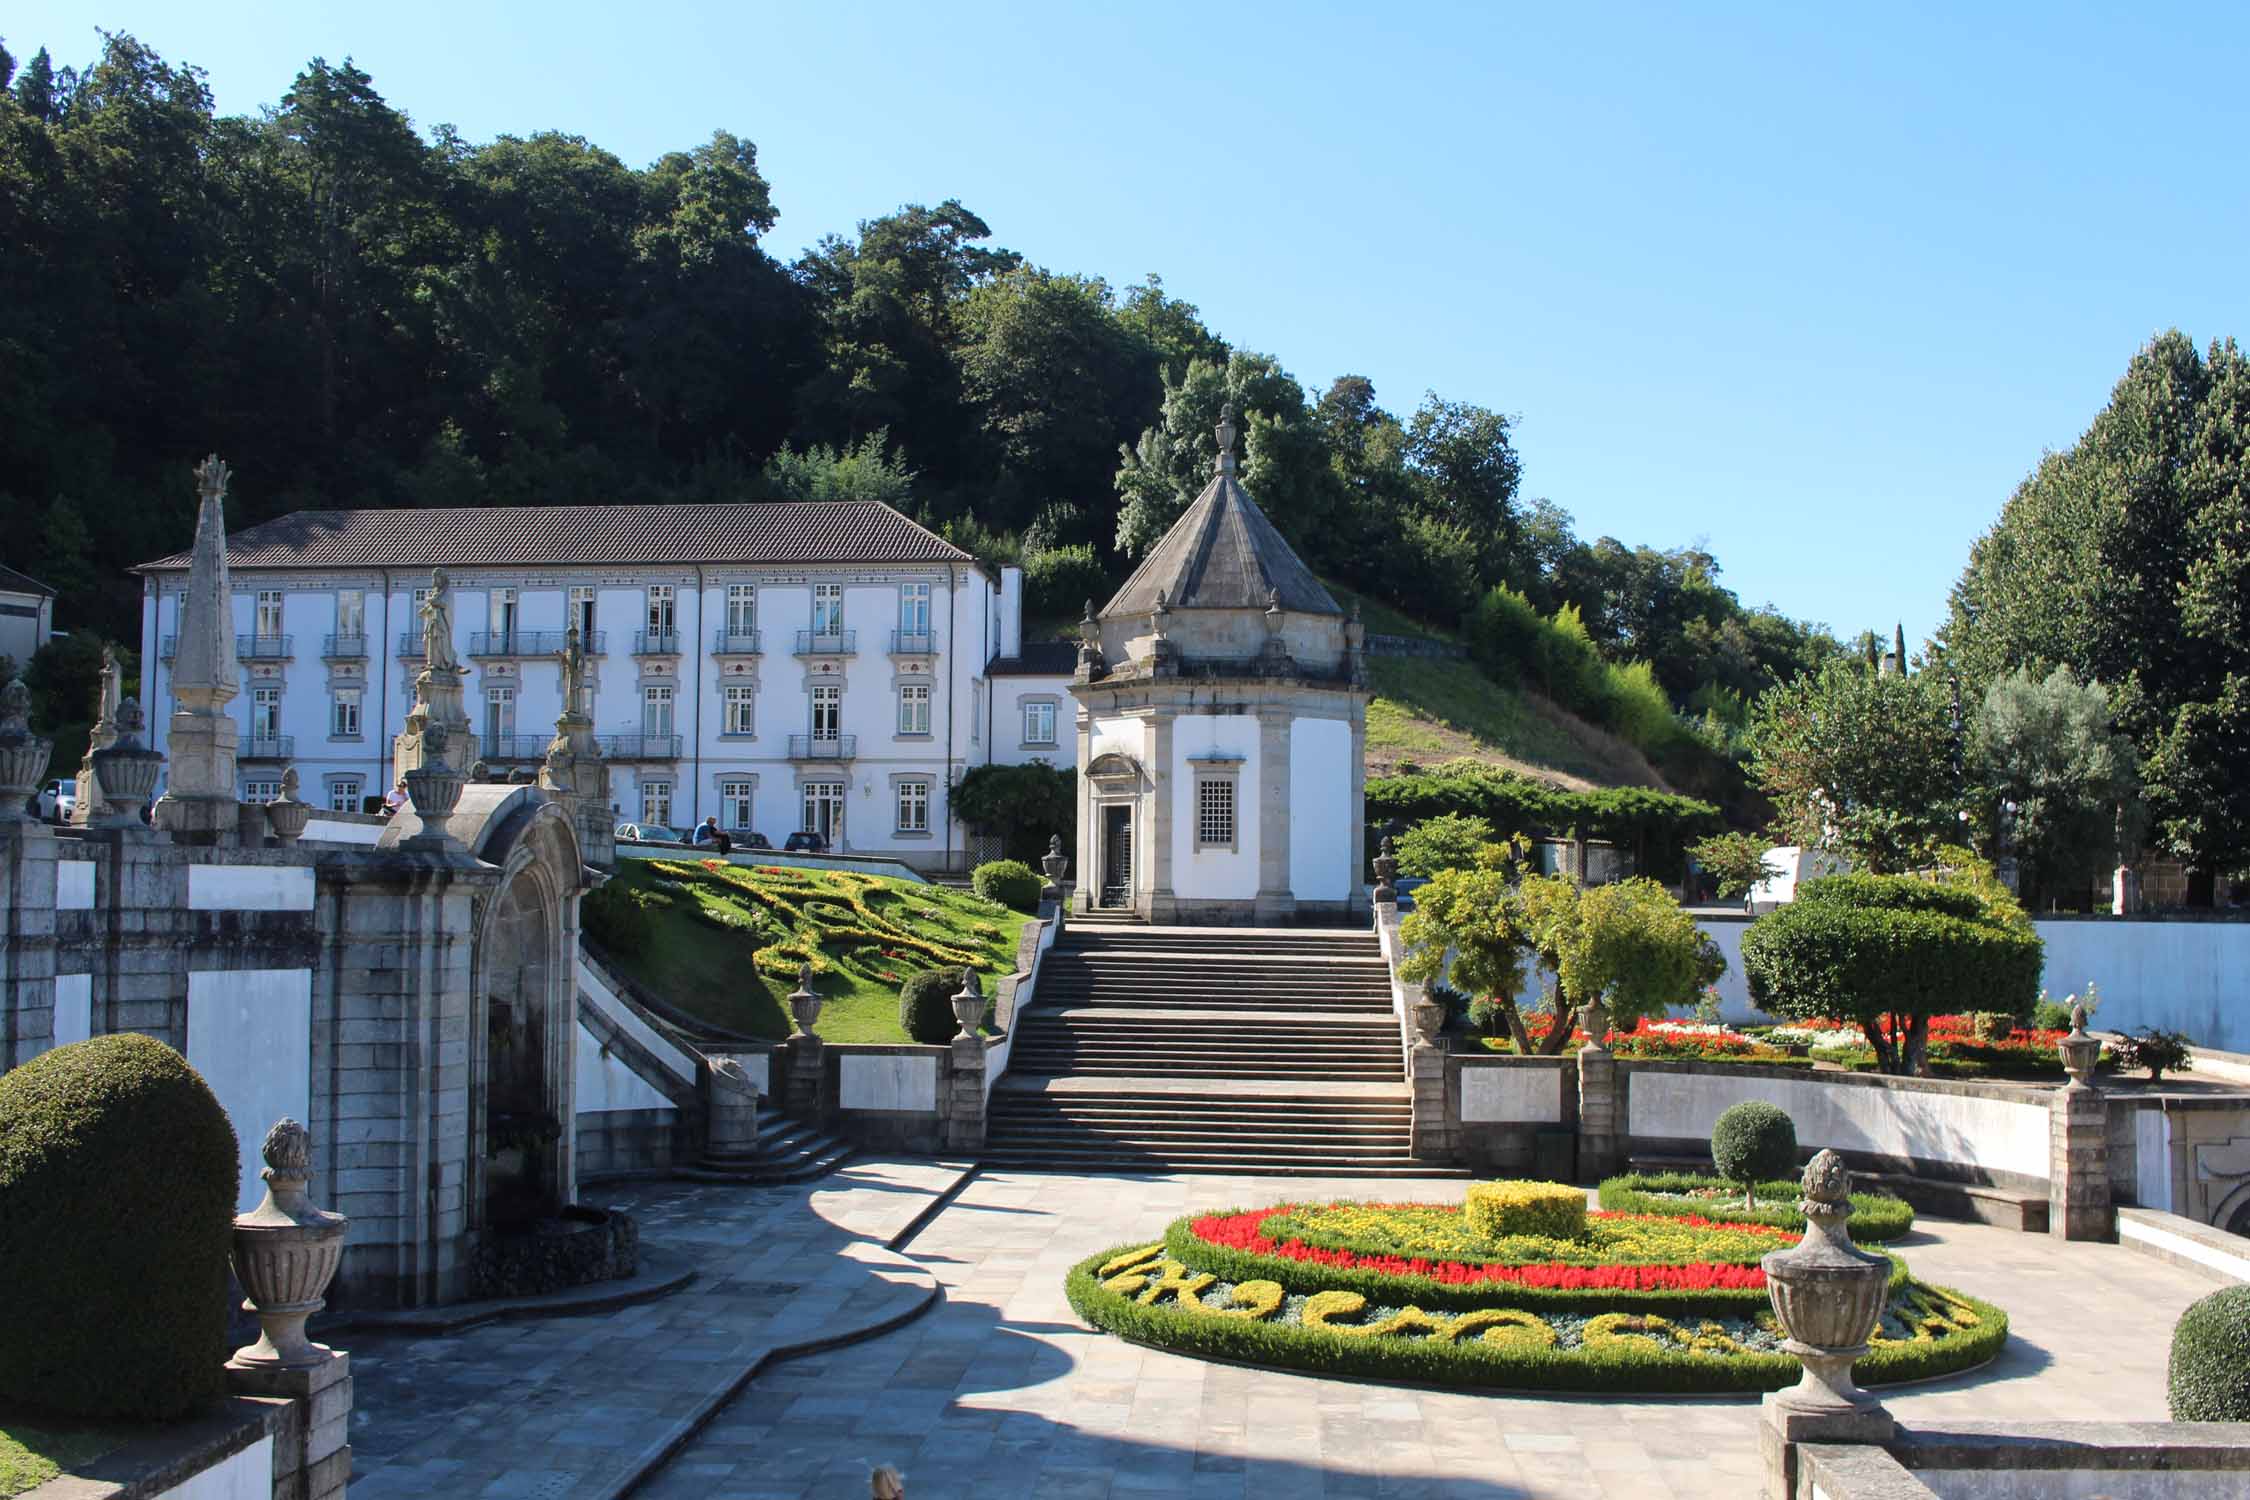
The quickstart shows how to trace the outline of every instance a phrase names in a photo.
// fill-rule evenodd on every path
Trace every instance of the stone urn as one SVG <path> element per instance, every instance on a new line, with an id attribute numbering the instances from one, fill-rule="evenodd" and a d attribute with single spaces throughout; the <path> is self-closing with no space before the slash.
<path id="1" fill-rule="evenodd" d="M 1397 899 L 1395 884 L 1398 869 L 1394 839 L 1386 836 L 1381 843 L 1378 855 L 1372 863 L 1378 881 L 1370 898 L 1377 904 L 1395 904 Z"/>
<path id="2" fill-rule="evenodd" d="M 1067 860 L 1062 852 L 1060 835 L 1052 835 L 1049 851 L 1040 861 L 1045 880 L 1041 893 L 1041 901 L 1058 903 L 1062 900 L 1061 882 L 1067 867 Z"/>
<path id="3" fill-rule="evenodd" d="M 344 1216 L 316 1209 L 308 1198 L 310 1135 L 304 1126 L 286 1116 L 271 1129 L 264 1143 L 266 1195 L 254 1211 L 235 1217 L 231 1264 L 247 1295 L 246 1308 L 256 1314 L 263 1332 L 258 1342 L 236 1351 L 232 1364 L 263 1369 L 294 1369 L 319 1365 L 331 1352 L 307 1340 L 305 1320 L 324 1306 L 324 1294 L 338 1268 L 348 1222 Z"/>
<path id="4" fill-rule="evenodd" d="M 1852 1381 L 1851 1367 L 1866 1351 L 1885 1304 L 1890 1265 L 1887 1258 L 1856 1250 L 1847 1231 L 1851 1174 L 1834 1150 L 1822 1150 L 1803 1169 L 1801 1210 L 1809 1223 L 1798 1246 L 1767 1254 L 1762 1261 L 1772 1307 L 1787 1336 L 1782 1348 L 1800 1359 L 1805 1369 L 1800 1383 L 1768 1399 L 1784 1409 L 1812 1415 L 1839 1415 L 1878 1411 L 1878 1403 Z"/>
<path id="5" fill-rule="evenodd" d="M 812 990 L 812 972 L 809 963 L 801 966 L 796 989 L 788 997 L 789 1008 L 796 1027 L 796 1036 L 811 1036 L 825 1001 Z"/>
<path id="6" fill-rule="evenodd" d="M 405 774 L 409 799 L 423 827 L 415 841 L 441 844 L 447 837 L 447 823 L 459 801 L 465 778 L 445 759 L 446 733 L 442 724 L 433 722 L 423 733 L 421 744 L 426 759 L 420 767 Z"/>
<path id="7" fill-rule="evenodd" d="M 1578 1007 L 1575 1012 L 1577 1023 L 1587 1037 L 1585 1048 L 1598 1051 L 1607 1051 L 1606 1037 L 1610 1028 L 1608 1014 L 1601 1001 L 1597 1000 L 1586 1005 Z"/>
<path id="8" fill-rule="evenodd" d="M 141 744 L 140 735 L 146 721 L 138 699 L 128 698 L 121 703 L 114 718 L 116 738 L 109 747 L 93 752 L 90 758 L 101 796 L 101 808 L 94 821 L 97 826 L 138 826 L 153 793 L 164 762 L 163 754 Z"/>
<path id="9" fill-rule="evenodd" d="M 1410 1005 L 1410 1013 L 1418 1036 L 1426 1041 L 1435 1042 L 1443 1028 L 1445 1016 L 1444 1006 L 1429 997 L 1426 988 L 1418 990 L 1417 997 Z"/>
<path id="10" fill-rule="evenodd" d="M 26 821 L 31 815 L 25 809 L 44 775 L 51 755 L 53 741 L 32 735 L 28 729 L 29 690 L 21 678 L 15 678 L 0 689 L 0 823 Z"/>
<path id="11" fill-rule="evenodd" d="M 2101 1042 L 2089 1034 L 2086 1028 L 2087 1014 L 2083 1003 L 2072 1007 L 2070 1032 L 2056 1043 L 2060 1060 L 2070 1079 L 2070 1087 L 2077 1088 L 2089 1087 L 2101 1050 Z"/>
<path id="12" fill-rule="evenodd" d="M 962 1035 L 974 1037 L 981 1023 L 988 1003 L 982 993 L 977 973 L 973 968 L 965 968 L 962 989 L 950 999 Z"/>
<path id="13" fill-rule="evenodd" d="M 293 845 L 303 833 L 311 815 L 312 808 L 298 797 L 299 777 L 293 766 L 285 770 L 281 782 L 280 796 L 266 804 L 264 811 L 270 834 L 284 845 Z"/>

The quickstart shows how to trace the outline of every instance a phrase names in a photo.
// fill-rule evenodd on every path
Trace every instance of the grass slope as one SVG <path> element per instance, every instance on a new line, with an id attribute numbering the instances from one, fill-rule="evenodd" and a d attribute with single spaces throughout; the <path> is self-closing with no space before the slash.
<path id="1" fill-rule="evenodd" d="M 828 1042 L 905 1043 L 898 1017 L 898 990 L 908 976 L 939 961 L 898 944 L 899 932 L 918 942 L 977 956 L 989 997 L 992 977 L 1012 970 L 1019 935 L 1028 918 L 962 890 L 853 873 L 741 866 L 714 873 L 695 861 L 623 859 L 614 878 L 651 897 L 653 934 L 644 952 L 609 956 L 633 979 L 670 1004 L 719 1028 L 777 1040 L 793 1029 L 785 1002 L 803 954 L 815 956 L 814 990 L 827 1002 L 815 1029 Z M 870 926 L 849 901 L 854 895 L 891 933 Z M 776 947 L 790 950 L 759 965 L 756 954 Z"/>
<path id="2" fill-rule="evenodd" d="M 144 1430 L 121 1426 L 39 1427 L 0 1413 L 0 1497 L 19 1495 L 48 1481 L 67 1470 L 89 1462 L 118 1447 Z"/>

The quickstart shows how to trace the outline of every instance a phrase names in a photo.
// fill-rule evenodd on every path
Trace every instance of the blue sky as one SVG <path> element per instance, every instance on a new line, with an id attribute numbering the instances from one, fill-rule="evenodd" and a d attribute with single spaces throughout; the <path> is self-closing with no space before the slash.
<path id="1" fill-rule="evenodd" d="M 1036 263 L 1130 282 L 1153 270 L 1237 345 L 1272 351 L 1313 391 L 1343 372 L 1367 374 L 1392 410 L 1409 412 L 1427 388 L 1515 414 L 1527 489 L 1571 510 L 1582 534 L 1669 546 L 1706 538 L 1741 596 L 1849 630 L 1902 618 L 1913 640 L 1935 627 L 1969 546 L 2042 451 L 2078 436 L 2139 344 L 2169 325 L 2205 342 L 2245 327 L 2245 9 L 2055 5 L 1961 8 L 1468 6 L 669 5 L 192 4 L 164 0 L 17 0 L 0 33 L 19 58 L 44 42 L 62 63 L 91 58 L 104 25 L 207 69 L 221 110 L 247 113 L 275 100 L 307 57 L 354 57 L 418 124 L 451 123 L 472 140 L 560 127 L 640 164 L 724 127 L 756 142 L 782 215 L 769 246 L 778 256 L 905 202 L 958 197 Z"/>

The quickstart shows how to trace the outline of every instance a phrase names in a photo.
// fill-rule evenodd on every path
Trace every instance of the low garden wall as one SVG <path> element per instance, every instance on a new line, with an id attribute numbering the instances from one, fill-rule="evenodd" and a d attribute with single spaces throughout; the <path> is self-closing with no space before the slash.
<path id="1" fill-rule="evenodd" d="M 1530 1058 L 1452 1054 L 1446 1058 L 1446 1095 L 1455 1150 L 1463 1163 L 1491 1175 L 1575 1177 L 1575 1133 L 1578 1121 L 1578 1079 L 1575 1058 Z"/>

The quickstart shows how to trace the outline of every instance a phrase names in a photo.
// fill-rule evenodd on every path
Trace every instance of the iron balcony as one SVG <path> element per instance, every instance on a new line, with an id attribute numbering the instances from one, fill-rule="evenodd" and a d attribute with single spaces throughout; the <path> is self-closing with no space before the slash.
<path id="1" fill-rule="evenodd" d="M 788 737 L 790 760 L 839 761 L 853 759 L 856 753 L 856 735 L 833 735 L 793 734 Z"/>

